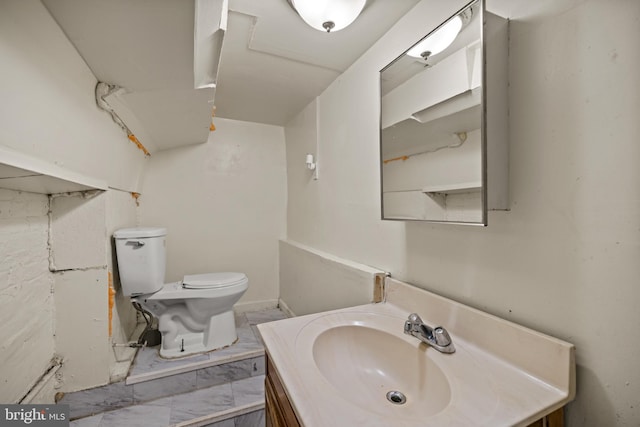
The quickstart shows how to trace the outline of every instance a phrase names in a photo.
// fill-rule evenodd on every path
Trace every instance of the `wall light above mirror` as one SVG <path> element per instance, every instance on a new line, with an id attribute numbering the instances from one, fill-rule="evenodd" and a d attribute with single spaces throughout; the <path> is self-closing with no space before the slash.
<path id="1" fill-rule="evenodd" d="M 507 209 L 507 154 L 506 150 L 508 21 L 486 11 L 482 0 L 474 0 L 458 11 L 452 11 L 450 18 L 408 49 L 380 72 L 381 94 L 380 152 L 381 156 L 382 218 L 393 220 L 417 220 L 463 224 L 487 225 L 488 210 Z"/>

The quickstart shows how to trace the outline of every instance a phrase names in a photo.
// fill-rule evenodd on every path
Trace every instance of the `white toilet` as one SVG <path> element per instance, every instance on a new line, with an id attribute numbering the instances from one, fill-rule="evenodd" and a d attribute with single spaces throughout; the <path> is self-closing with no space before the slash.
<path id="1" fill-rule="evenodd" d="M 166 256 L 166 229 L 145 227 L 116 230 L 114 234 L 121 285 L 125 296 L 129 296 L 158 319 L 158 328 L 162 336 L 160 355 L 166 358 L 175 358 L 222 348 L 233 344 L 237 339 L 233 306 L 248 288 L 248 278 L 242 273 L 229 272 L 188 275 L 178 282 L 164 284 Z"/>

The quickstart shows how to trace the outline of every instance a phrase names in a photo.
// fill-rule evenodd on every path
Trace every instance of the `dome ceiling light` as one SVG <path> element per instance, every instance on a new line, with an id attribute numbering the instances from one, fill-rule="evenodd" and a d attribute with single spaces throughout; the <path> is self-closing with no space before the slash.
<path id="1" fill-rule="evenodd" d="M 430 57 L 436 55 L 444 50 L 453 43 L 463 27 L 469 23 L 473 15 L 473 10 L 469 8 L 451 19 L 409 50 L 406 54 L 412 57 L 419 58 L 426 60 Z"/>
<path id="2" fill-rule="evenodd" d="M 325 32 L 336 32 L 348 26 L 355 21 L 362 11 L 366 3 L 366 0 L 286 0 L 291 6 L 308 25 L 317 30 Z"/>

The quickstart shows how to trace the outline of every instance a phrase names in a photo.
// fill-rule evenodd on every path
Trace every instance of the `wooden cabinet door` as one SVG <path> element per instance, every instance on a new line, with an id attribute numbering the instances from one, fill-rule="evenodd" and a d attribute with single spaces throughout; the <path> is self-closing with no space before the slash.
<path id="1" fill-rule="evenodd" d="M 269 357 L 265 355 L 266 359 L 265 398 L 265 413 L 267 420 L 267 427 L 301 427 L 293 409 L 277 372 Z"/>

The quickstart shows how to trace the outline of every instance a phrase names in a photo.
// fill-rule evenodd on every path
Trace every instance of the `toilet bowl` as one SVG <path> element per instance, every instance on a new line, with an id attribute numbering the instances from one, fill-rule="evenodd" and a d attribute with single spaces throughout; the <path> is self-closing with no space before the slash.
<path id="1" fill-rule="evenodd" d="M 160 356 L 167 358 L 172 358 L 219 349 L 233 344 L 237 339 L 234 314 L 232 308 L 248 288 L 248 280 L 244 274 L 227 272 L 185 276 L 183 281 L 165 284 L 155 293 L 141 295 L 131 298 L 158 318 L 158 328 L 162 337 Z"/>
<path id="2" fill-rule="evenodd" d="M 233 306 L 248 288 L 248 279 L 243 273 L 227 272 L 187 275 L 180 282 L 164 283 L 164 274 L 166 258 L 165 246 L 166 228 L 146 228 L 119 229 L 114 234 L 121 283 L 124 294 L 139 304 L 158 319 L 158 328 L 162 336 L 160 354 L 164 358 L 175 358 L 222 348 L 233 344 L 237 339 Z"/>

